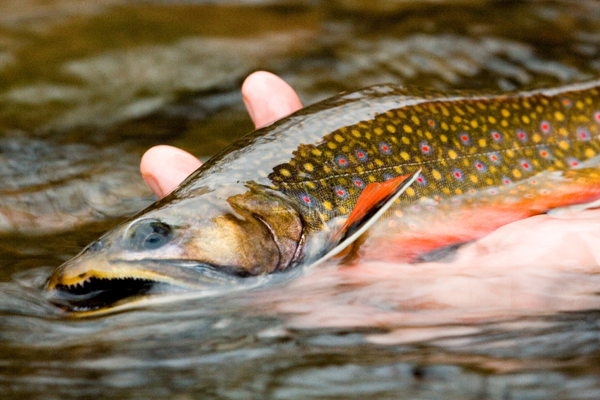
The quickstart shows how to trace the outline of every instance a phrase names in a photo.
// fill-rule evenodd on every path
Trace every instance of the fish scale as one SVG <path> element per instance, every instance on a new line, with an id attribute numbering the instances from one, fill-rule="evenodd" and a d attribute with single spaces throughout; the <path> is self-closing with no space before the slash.
<path id="1" fill-rule="evenodd" d="M 353 208 L 364 187 L 370 183 L 385 181 L 411 172 L 422 166 L 422 174 L 385 216 L 397 220 L 392 226 L 423 224 L 428 219 L 447 213 L 453 203 L 438 205 L 451 199 L 462 204 L 490 203 L 493 197 L 502 202 L 513 201 L 515 196 L 523 199 L 551 194 L 557 183 L 542 178 L 540 184 L 515 185 L 516 182 L 524 182 L 544 171 L 566 171 L 577 167 L 596 156 L 600 151 L 598 137 L 600 101 L 598 89 L 594 88 L 580 90 L 569 90 L 552 95 L 534 92 L 512 96 L 442 99 L 387 111 L 354 125 L 341 127 L 327 135 L 317 145 L 301 145 L 290 161 L 277 166 L 269 177 L 275 185 L 308 211 L 315 225 L 348 214 Z M 404 211 L 429 213 L 428 217 L 414 218 L 403 224 Z M 417 205 L 428 199 L 434 200 L 423 207 Z"/>

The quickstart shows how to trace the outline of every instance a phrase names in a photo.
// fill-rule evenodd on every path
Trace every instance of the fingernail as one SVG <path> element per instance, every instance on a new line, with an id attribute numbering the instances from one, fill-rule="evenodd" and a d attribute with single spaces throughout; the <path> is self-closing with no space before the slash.
<path id="1" fill-rule="evenodd" d="M 143 175 L 143 178 L 152 191 L 160 198 L 164 197 L 164 196 L 160 188 L 160 187 L 154 177 L 150 175 Z"/>

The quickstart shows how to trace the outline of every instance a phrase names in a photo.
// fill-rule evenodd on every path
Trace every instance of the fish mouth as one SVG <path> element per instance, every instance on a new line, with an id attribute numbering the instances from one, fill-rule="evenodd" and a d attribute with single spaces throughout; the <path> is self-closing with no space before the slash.
<path id="1" fill-rule="evenodd" d="M 205 264 L 194 262 L 183 262 L 179 260 L 146 260 L 142 262 L 133 262 L 119 260 L 101 264 L 86 267 L 87 262 L 69 262 L 60 267 L 47 281 L 45 288 L 48 292 L 48 301 L 68 312 L 88 312 L 109 309 L 134 300 L 156 294 L 177 291 L 205 289 L 212 289 L 236 282 L 243 278 L 223 272 Z"/>

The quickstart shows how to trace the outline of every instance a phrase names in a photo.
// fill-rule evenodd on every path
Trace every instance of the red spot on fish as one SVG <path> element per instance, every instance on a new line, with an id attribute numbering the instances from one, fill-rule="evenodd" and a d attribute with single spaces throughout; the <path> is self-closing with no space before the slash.
<path id="1" fill-rule="evenodd" d="M 517 131 L 517 135 L 519 139 L 519 140 L 525 142 L 527 139 L 527 135 L 523 130 L 519 130 Z"/>
<path id="2" fill-rule="evenodd" d="M 600 122 L 600 111 L 596 111 L 594 114 L 594 117 L 597 122 Z"/>
<path id="3" fill-rule="evenodd" d="M 429 147 L 427 145 L 423 145 L 425 146 L 422 146 L 422 151 L 426 153 L 429 152 Z"/>
<path id="4" fill-rule="evenodd" d="M 303 196 L 303 201 L 305 201 L 307 203 L 311 203 L 311 202 L 310 198 L 305 196 L 304 198 Z"/>
<path id="5" fill-rule="evenodd" d="M 546 134 L 550 132 L 551 128 L 551 125 L 546 121 L 542 121 L 540 125 L 542 132 Z"/>
<path id="6" fill-rule="evenodd" d="M 435 121 L 434 121 L 430 119 L 429 121 L 428 119 L 428 125 L 432 127 L 435 127 Z"/>
<path id="7" fill-rule="evenodd" d="M 537 180 L 531 180 L 530 183 L 535 185 L 539 182 Z"/>
<path id="8" fill-rule="evenodd" d="M 345 193 L 341 190 L 339 190 L 338 189 L 337 194 L 341 196 L 342 195 Z"/>
<path id="9" fill-rule="evenodd" d="M 569 99 L 564 99 L 563 98 L 562 103 L 565 107 L 570 107 L 572 103 L 571 102 Z"/>

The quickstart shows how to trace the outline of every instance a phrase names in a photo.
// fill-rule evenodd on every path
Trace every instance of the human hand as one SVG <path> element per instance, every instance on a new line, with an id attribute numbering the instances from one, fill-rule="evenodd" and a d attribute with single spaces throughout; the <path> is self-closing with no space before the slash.
<path id="1" fill-rule="evenodd" d="M 484 238 L 459 249 L 452 261 L 406 264 L 361 261 L 353 265 L 333 269 L 321 268 L 311 272 L 292 283 L 281 296 L 269 297 L 269 305 L 279 311 L 298 315 L 289 322 L 297 327 L 370 327 L 392 327 L 430 322 L 452 323 L 481 318 L 493 318 L 599 307 L 600 299 L 594 293 L 600 292 L 600 280 L 594 276 L 600 271 L 600 210 L 590 210 L 578 213 L 558 216 L 541 215 L 506 225 Z M 249 76 L 241 89 L 249 114 L 258 128 L 300 109 L 302 105 L 292 88 L 276 76 L 265 72 L 258 72 Z M 169 146 L 158 146 L 149 150 L 142 159 L 141 170 L 143 177 L 159 198 L 171 191 L 202 163 L 185 151 Z M 376 342 L 400 341 L 429 334 L 421 329 L 417 332 L 401 329 L 390 335 L 372 337 Z"/>
<path id="2" fill-rule="evenodd" d="M 294 90 L 280 78 L 268 72 L 260 71 L 249 75 L 242 86 L 242 93 L 246 107 L 257 129 L 294 112 L 303 107 Z M 143 155 L 140 166 L 142 176 L 148 185 L 159 198 L 164 197 L 173 190 L 188 176 L 201 165 L 200 161 L 189 153 L 174 147 L 161 144 L 150 149 Z"/>

